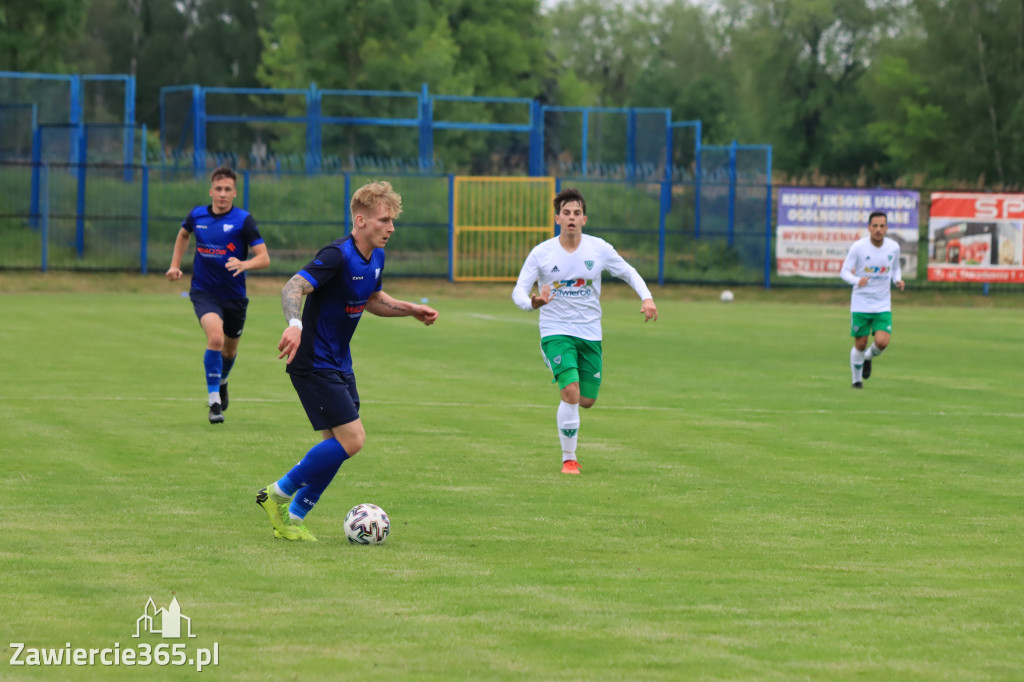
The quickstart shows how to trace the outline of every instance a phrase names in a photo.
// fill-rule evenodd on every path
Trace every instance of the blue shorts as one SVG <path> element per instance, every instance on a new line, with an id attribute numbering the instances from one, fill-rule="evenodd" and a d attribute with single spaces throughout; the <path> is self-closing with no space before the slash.
<path id="1" fill-rule="evenodd" d="M 314 430 L 319 431 L 328 430 L 354 421 L 359 418 L 359 399 L 354 374 L 328 370 L 317 370 L 310 374 L 290 374 L 290 378 Z"/>
<path id="2" fill-rule="evenodd" d="M 197 319 L 201 319 L 204 315 L 212 312 L 218 315 L 223 321 L 223 330 L 226 337 L 231 338 L 237 338 L 241 336 L 245 322 L 248 302 L 248 298 L 224 300 L 204 291 L 190 291 L 190 296 Z"/>

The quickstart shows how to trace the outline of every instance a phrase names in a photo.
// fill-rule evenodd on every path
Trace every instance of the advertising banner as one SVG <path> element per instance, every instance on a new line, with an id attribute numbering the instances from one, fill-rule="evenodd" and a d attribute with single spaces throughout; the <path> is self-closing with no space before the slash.
<path id="1" fill-rule="evenodd" d="M 927 271 L 928 281 L 983 282 L 1024 282 L 1024 242 L 1022 238 L 1022 224 L 1024 220 L 1024 194 L 1000 194 L 943 192 L 932 194 L 929 221 L 929 257 Z"/>
<path id="2" fill-rule="evenodd" d="M 897 241 L 901 248 L 901 266 L 904 279 L 913 279 L 916 275 L 918 247 L 920 195 L 917 191 L 806 188 L 779 188 L 778 193 L 776 247 L 777 270 L 779 275 L 814 277 L 837 277 L 850 245 L 857 240 L 868 235 L 868 217 L 872 211 L 886 211 L 888 224 L 887 237 Z"/>

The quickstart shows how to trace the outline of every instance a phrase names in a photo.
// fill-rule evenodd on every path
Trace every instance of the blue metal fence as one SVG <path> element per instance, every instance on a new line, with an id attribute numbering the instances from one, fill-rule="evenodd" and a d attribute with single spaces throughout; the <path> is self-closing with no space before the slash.
<path id="1" fill-rule="evenodd" d="M 771 282 L 771 148 L 762 145 L 703 146 L 700 121 L 674 122 L 668 109 L 555 106 L 524 98 L 435 95 L 424 85 L 419 92 L 300 89 L 284 90 L 172 86 L 161 89 L 159 164 L 147 167 L 146 127 L 134 125 L 134 79 L 122 76 L 67 76 L 0 73 L 0 106 L 21 107 L 22 89 L 3 88 L 11 83 L 42 83 L 68 96 L 47 99 L 46 116 L 38 113 L 43 98 L 35 91 L 31 162 L 0 165 L 0 198 L 9 198 L 0 214 L 0 229 L 22 247 L 0 255 L 0 267 L 24 267 L 27 260 L 45 268 L 149 270 L 161 266 L 185 209 L 205 200 L 208 170 L 223 163 L 242 171 L 241 201 L 271 234 L 276 263 L 285 263 L 348 230 L 347 199 L 352 183 L 368 177 L 398 178 L 412 195 L 402 222 L 407 248 L 390 248 L 389 270 L 400 274 L 450 277 L 452 173 L 549 175 L 587 189 L 592 230 L 622 244 L 645 276 L 663 283 L 696 281 Z M 126 102 L 123 123 L 86 121 L 82 101 L 87 84 L 121 81 Z M 132 248 L 96 248 L 110 236 Z M 271 150 L 261 136 L 273 137 L 279 149 Z M 4 115 L 0 107 L 0 141 L 4 140 Z M 122 228 L 130 222 L 137 233 L 126 236 Z M 16 208 L 26 196 L 28 207 Z"/>
<path id="2" fill-rule="evenodd" d="M 173 241 L 184 217 L 195 205 L 207 203 L 208 178 L 196 176 L 191 167 L 167 165 L 77 164 L 61 161 L 0 164 L 0 200 L 0 234 L 7 247 L 0 254 L 0 268 L 20 268 L 162 272 L 169 261 Z M 731 230 L 725 223 L 713 223 L 700 240 L 692 235 L 696 181 L 631 181 L 598 177 L 558 179 L 558 187 L 575 186 L 588 198 L 588 231 L 612 242 L 648 280 L 659 283 L 728 281 L 767 285 L 769 280 L 761 260 L 770 241 L 770 223 L 754 228 L 770 189 L 767 185 L 734 186 L 738 174 L 726 172 L 727 182 L 706 178 L 700 183 L 707 202 L 735 201 L 734 219 L 743 226 Z M 272 255 L 270 274 L 292 274 L 322 245 L 347 233 L 351 225 L 347 206 L 353 188 L 381 176 L 347 172 L 310 175 L 303 171 L 246 170 L 240 171 L 238 204 L 253 213 Z M 404 197 L 404 209 L 395 238 L 388 249 L 388 271 L 393 275 L 449 278 L 453 229 L 452 174 L 407 173 L 387 176 Z"/>

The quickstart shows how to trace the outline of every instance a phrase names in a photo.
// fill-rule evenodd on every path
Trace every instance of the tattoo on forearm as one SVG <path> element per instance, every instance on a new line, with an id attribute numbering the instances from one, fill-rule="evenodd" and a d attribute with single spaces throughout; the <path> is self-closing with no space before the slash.
<path id="1" fill-rule="evenodd" d="M 294 275 L 286 284 L 282 290 L 281 298 L 284 315 L 286 320 L 301 318 L 302 296 L 311 293 L 313 289 L 312 285 L 304 278 L 298 275 Z"/>

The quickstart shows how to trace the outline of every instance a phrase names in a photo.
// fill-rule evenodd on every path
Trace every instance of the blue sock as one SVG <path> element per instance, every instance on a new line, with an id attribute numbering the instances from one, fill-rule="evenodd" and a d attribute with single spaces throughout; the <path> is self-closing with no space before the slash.
<path id="1" fill-rule="evenodd" d="M 223 358 L 220 351 L 206 349 L 204 357 L 204 365 L 206 373 L 208 392 L 213 393 L 219 392 L 223 363 Z"/>
<path id="2" fill-rule="evenodd" d="M 277 482 L 277 486 L 285 496 L 290 497 L 294 495 L 295 493 L 301 486 L 294 482 L 287 474 Z"/>
<path id="3" fill-rule="evenodd" d="M 328 438 L 310 449 L 302 460 L 277 483 L 285 494 L 295 494 L 289 511 L 302 519 L 311 510 L 335 476 L 342 463 L 349 457 L 339 442 L 334 438 Z"/>
<path id="4" fill-rule="evenodd" d="M 237 355 L 230 357 L 222 356 L 222 369 L 220 381 L 222 383 L 227 383 L 228 377 L 237 356 Z"/>

